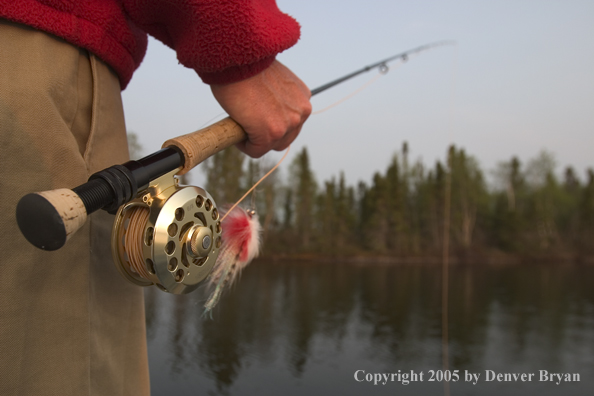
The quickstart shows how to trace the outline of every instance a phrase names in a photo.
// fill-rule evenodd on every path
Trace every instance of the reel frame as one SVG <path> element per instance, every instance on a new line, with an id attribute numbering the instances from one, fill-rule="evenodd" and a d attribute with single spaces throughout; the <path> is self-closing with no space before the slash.
<path id="1" fill-rule="evenodd" d="M 150 182 L 149 187 L 135 199 L 121 206 L 117 212 L 112 231 L 111 245 L 113 259 L 118 270 L 128 281 L 140 286 L 156 285 L 161 290 L 175 294 L 186 294 L 196 289 L 199 285 L 211 272 L 218 256 L 221 243 L 221 227 L 220 216 L 213 199 L 204 189 L 193 186 L 179 186 L 179 180 L 173 176 L 179 172 L 178 168 Z M 138 235 L 142 235 L 142 261 L 146 270 L 145 277 L 135 269 L 131 262 L 125 241 L 128 232 L 134 232 Z M 149 216 L 140 234 L 137 230 L 130 230 L 130 218 L 137 210 L 149 210 Z"/>

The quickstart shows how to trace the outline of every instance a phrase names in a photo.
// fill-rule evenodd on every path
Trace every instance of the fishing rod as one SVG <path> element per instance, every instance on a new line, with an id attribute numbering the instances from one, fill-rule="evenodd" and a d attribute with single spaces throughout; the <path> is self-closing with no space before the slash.
<path id="1" fill-rule="evenodd" d="M 239 124 L 228 117 L 203 129 L 168 140 L 163 144 L 162 149 L 141 159 L 129 161 L 121 165 L 115 165 L 91 175 L 87 182 L 72 189 L 62 189 L 26 194 L 19 202 L 16 209 L 17 223 L 22 233 L 31 244 L 41 249 L 51 251 L 61 248 L 86 221 L 87 216 L 100 209 L 116 215 L 112 232 L 112 254 L 117 267 L 125 278 L 138 285 L 146 286 L 154 284 L 163 290 L 177 294 L 191 292 L 210 273 L 217 258 L 221 244 L 221 222 L 214 199 L 204 189 L 193 186 L 180 186 L 176 175 L 183 175 L 211 156 L 246 139 L 247 135 Z M 377 62 L 312 90 L 312 96 L 365 72 L 378 68 L 383 72 L 387 71 L 387 63 L 397 59 L 407 60 L 409 56 L 439 46 L 451 44 L 448 40 L 417 47 Z"/>

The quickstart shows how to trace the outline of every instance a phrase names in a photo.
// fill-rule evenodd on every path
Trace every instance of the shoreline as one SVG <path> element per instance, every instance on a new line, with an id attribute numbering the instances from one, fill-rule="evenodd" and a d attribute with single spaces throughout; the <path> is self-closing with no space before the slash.
<path id="1" fill-rule="evenodd" d="M 254 261 L 276 263 L 286 261 L 292 262 L 297 261 L 312 263 L 314 262 L 323 263 L 374 264 L 397 265 L 443 265 L 443 258 L 437 255 L 417 256 L 364 255 L 334 256 L 319 254 L 266 254 L 255 259 Z M 594 265 L 594 256 L 578 256 L 574 254 L 539 255 L 530 255 L 530 256 L 497 253 L 493 254 L 473 254 L 449 255 L 448 266 L 473 266 L 496 265 L 531 265 L 552 264 L 565 265 L 588 266 Z"/>

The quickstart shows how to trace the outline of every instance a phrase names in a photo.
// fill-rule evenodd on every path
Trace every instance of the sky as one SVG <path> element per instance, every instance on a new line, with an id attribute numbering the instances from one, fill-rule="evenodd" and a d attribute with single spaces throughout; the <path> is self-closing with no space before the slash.
<path id="1" fill-rule="evenodd" d="M 297 44 L 276 58 L 294 71 L 311 89 L 358 69 L 409 49 L 435 41 L 456 40 L 456 45 L 439 47 L 422 53 L 403 64 L 396 62 L 389 65 L 391 70 L 352 98 L 322 113 L 312 115 L 292 147 L 283 169 L 305 145 L 308 149 L 313 170 L 319 183 L 343 172 L 349 184 L 370 180 L 375 172 L 384 172 L 393 155 L 407 141 L 410 148 L 410 160 L 421 160 L 428 168 L 444 158 L 449 145 L 454 144 L 476 158 L 488 176 L 498 163 L 517 155 L 524 164 L 544 149 L 555 154 L 559 175 L 565 166 L 572 164 L 583 181 L 587 167 L 594 166 L 594 1 L 564 0 L 431 1 L 375 0 L 277 0 L 280 9 L 297 19 L 301 26 L 301 38 Z M 222 117 L 222 110 L 195 72 L 178 64 L 174 51 L 151 38 L 146 57 L 123 95 L 127 129 L 138 134 L 145 155 L 154 152 L 169 138 L 199 129 Z M 378 74 L 377 69 L 311 98 L 314 112 L 332 104 L 361 87 Z M 204 184 L 204 176 L 199 166 L 191 172 L 192 184 Z M 277 161 L 282 154 L 273 151 L 261 160 L 269 163 Z"/>

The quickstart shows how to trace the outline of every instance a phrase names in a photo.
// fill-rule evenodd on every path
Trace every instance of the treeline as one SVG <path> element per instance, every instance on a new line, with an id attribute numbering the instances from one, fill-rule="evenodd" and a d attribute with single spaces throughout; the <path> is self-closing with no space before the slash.
<path id="1" fill-rule="evenodd" d="M 449 250 L 453 255 L 502 253 L 529 256 L 559 255 L 586 258 L 594 253 L 594 170 L 588 170 L 585 180 L 581 181 L 573 168 L 568 166 L 560 179 L 555 172 L 555 162 L 551 154 L 545 152 L 524 164 L 516 157 L 500 163 L 492 175 L 495 182 L 488 187 L 485 174 L 476 160 L 462 149 L 451 146 L 445 159 L 429 167 L 418 161 L 409 164 L 408 147 L 405 142 L 402 147 L 392 158 L 385 172 L 377 172 L 369 182 L 361 182 L 356 186 L 347 185 L 343 174 L 318 184 L 311 168 L 307 149 L 303 149 L 289 166 L 288 177 L 284 183 L 275 172 L 259 186 L 252 202 L 260 216 L 264 232 L 264 254 L 287 254 L 294 255 L 321 254 L 330 256 L 371 255 L 406 257 L 437 257 L 442 254 L 445 238 L 449 235 Z M 247 161 L 237 149 L 231 148 L 214 156 L 206 163 L 207 189 L 215 198 L 218 204 L 234 202 L 272 166 L 253 160 Z"/>

